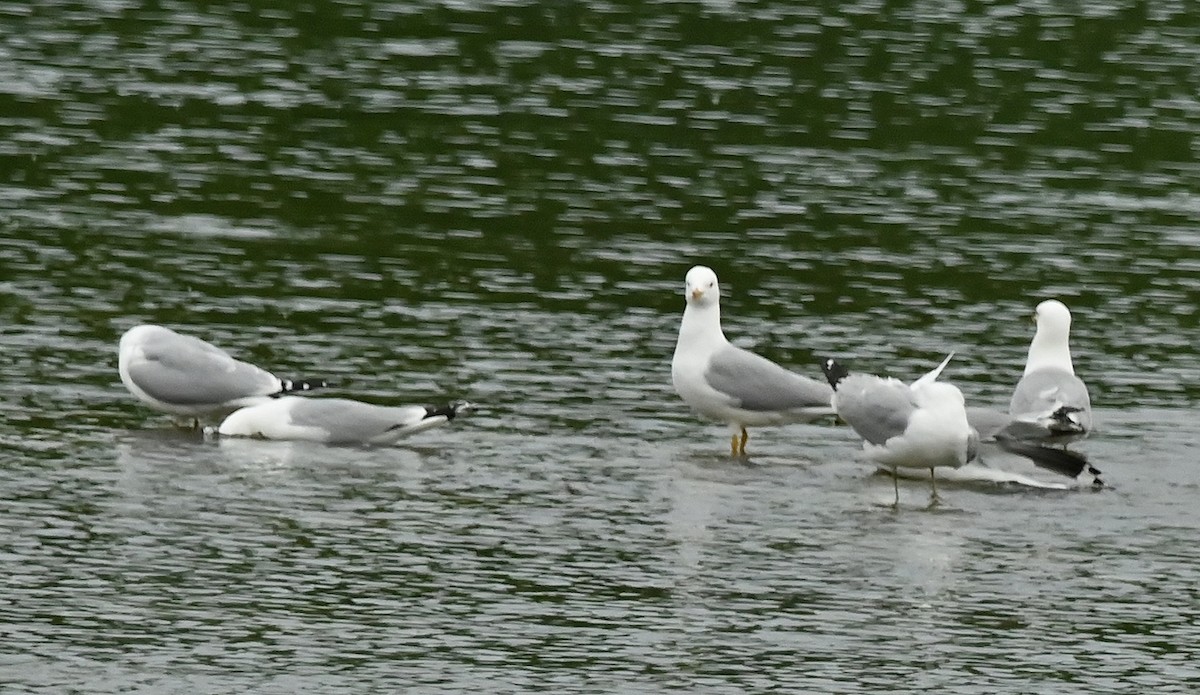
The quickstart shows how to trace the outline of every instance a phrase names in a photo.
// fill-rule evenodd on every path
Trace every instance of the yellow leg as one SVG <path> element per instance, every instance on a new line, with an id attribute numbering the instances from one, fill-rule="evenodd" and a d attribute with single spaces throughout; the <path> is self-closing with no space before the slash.
<path id="1" fill-rule="evenodd" d="M 740 428 L 740 436 L 735 432 L 731 438 L 731 456 L 736 457 L 745 456 L 745 449 L 748 438 L 748 434 L 744 426 Z"/>

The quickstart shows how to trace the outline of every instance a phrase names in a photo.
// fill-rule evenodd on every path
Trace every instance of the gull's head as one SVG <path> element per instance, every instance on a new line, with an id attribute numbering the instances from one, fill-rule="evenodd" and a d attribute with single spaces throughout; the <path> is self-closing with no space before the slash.
<path id="1" fill-rule="evenodd" d="M 705 304 L 714 303 L 719 300 L 720 292 L 717 276 L 713 270 L 705 266 L 695 266 L 688 271 L 685 280 L 685 296 L 688 304 Z"/>
<path id="2" fill-rule="evenodd" d="M 1035 320 L 1039 331 L 1044 329 L 1049 331 L 1067 333 L 1071 323 L 1071 314 L 1067 307 L 1060 301 L 1051 299 L 1041 302 L 1035 310 Z"/>
<path id="3" fill-rule="evenodd" d="M 129 329 L 121 337 L 118 346 L 118 352 L 122 361 L 130 359 L 137 352 L 141 352 L 143 343 L 150 341 L 157 335 L 167 334 L 168 329 L 152 324 L 142 324 Z"/>

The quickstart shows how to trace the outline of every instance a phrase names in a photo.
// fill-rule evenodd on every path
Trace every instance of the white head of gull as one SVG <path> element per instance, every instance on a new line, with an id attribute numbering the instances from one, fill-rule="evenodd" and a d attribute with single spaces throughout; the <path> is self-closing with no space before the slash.
<path id="1" fill-rule="evenodd" d="M 686 275 L 684 292 L 686 303 L 672 362 L 672 379 L 675 389 L 684 402 L 702 416 L 728 424 L 731 432 L 732 456 L 744 456 L 748 436 L 747 427 L 810 421 L 833 413 L 830 403 L 832 391 L 826 384 L 792 372 L 765 358 L 729 343 L 721 327 L 720 304 L 721 291 L 716 274 L 706 266 L 694 266 Z"/>

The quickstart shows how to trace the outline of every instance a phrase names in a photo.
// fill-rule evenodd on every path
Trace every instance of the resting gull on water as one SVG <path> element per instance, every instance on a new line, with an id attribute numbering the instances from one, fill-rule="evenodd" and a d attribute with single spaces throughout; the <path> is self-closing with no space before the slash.
<path id="1" fill-rule="evenodd" d="M 122 382 L 133 395 L 155 409 L 176 415 L 194 418 L 210 414 L 223 414 L 240 407 L 268 400 L 279 395 L 309 390 L 328 385 L 321 379 L 296 380 L 280 378 L 254 365 L 236 359 L 224 351 L 200 339 L 184 335 L 159 325 L 143 324 L 127 330 L 119 342 L 119 371 Z"/>
<path id="2" fill-rule="evenodd" d="M 307 398 L 286 396 L 239 409 L 228 416 L 217 429 L 219 435 L 253 437 L 276 440 L 301 440 L 337 444 L 387 445 L 407 436 L 447 422 L 474 409 L 475 405 L 465 401 L 456 401 L 440 407 L 430 407 L 415 405 L 388 407 L 342 398 Z"/>

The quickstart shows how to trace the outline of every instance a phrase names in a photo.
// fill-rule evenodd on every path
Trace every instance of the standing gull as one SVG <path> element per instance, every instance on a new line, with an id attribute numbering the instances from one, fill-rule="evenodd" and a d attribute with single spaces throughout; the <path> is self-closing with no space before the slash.
<path id="1" fill-rule="evenodd" d="M 849 374 L 836 360 L 826 359 L 821 366 L 834 390 L 833 405 L 840 417 L 863 438 L 863 449 L 869 459 L 892 470 L 895 490 L 895 506 L 899 504 L 898 482 L 895 474 L 898 467 L 929 469 L 932 489 L 931 504 L 938 502 L 934 469 L 938 467 L 959 468 L 975 457 L 978 444 L 978 435 L 968 423 L 963 395 L 956 386 L 936 380 L 952 357 L 952 352 L 939 366 L 909 386 L 896 379 L 869 375 Z"/>
<path id="2" fill-rule="evenodd" d="M 827 384 L 791 372 L 765 358 L 731 344 L 722 331 L 720 320 L 720 290 L 715 273 L 707 267 L 695 266 L 687 273 L 685 291 L 686 305 L 672 362 L 672 377 L 674 388 L 686 404 L 701 415 L 730 424 L 732 456 L 744 456 L 748 436 L 747 427 L 810 421 L 833 413 L 830 401 L 832 390 Z"/>
<path id="3" fill-rule="evenodd" d="M 441 407 L 409 406 L 387 407 L 342 398 L 307 398 L 286 396 L 239 409 L 228 416 L 219 426 L 218 433 L 225 436 L 240 436 L 279 440 L 301 440 L 337 444 L 355 444 L 384 445 L 393 443 L 401 438 L 447 422 L 474 409 L 474 405 L 465 401 L 457 401 Z"/>
<path id="4" fill-rule="evenodd" d="M 146 324 L 129 329 L 122 337 L 119 346 L 119 371 L 122 382 L 133 395 L 157 410 L 193 418 L 212 413 L 222 413 L 290 392 L 305 391 L 327 385 L 324 380 L 294 380 L 282 379 L 254 365 L 235 359 L 224 351 L 198 338 L 183 335 L 162 326 Z"/>

